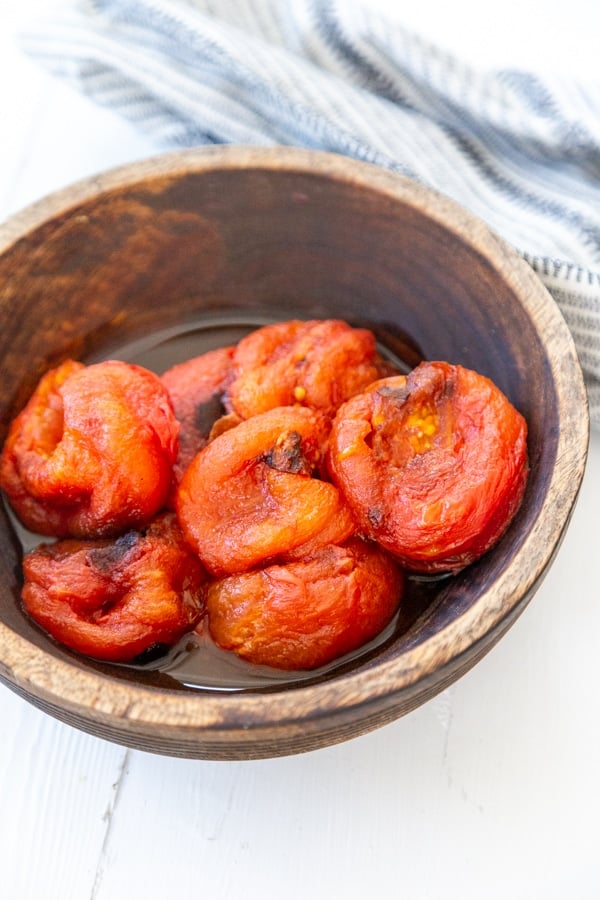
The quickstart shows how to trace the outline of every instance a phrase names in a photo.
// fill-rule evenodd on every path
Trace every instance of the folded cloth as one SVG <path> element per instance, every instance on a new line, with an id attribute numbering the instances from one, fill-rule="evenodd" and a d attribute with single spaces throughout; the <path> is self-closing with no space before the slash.
<path id="1" fill-rule="evenodd" d="M 568 78 L 515 70 L 475 71 L 452 56 L 353 0 L 71 0 L 70 5 L 24 35 L 25 48 L 53 71 L 73 79 L 93 99 L 118 111 L 155 137 L 163 147 L 223 142 L 262 145 L 295 145 L 345 154 L 407 175 L 457 200 L 513 245 L 540 277 L 556 300 L 572 332 L 587 383 L 592 421 L 600 426 L 600 84 L 582 84 Z"/>

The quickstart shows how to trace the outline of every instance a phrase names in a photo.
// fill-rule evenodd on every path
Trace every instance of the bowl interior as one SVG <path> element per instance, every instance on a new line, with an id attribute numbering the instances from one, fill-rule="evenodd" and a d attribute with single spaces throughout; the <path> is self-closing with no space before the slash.
<path id="1" fill-rule="evenodd" d="M 160 370 L 182 358 L 234 340 L 259 323 L 294 317 L 335 317 L 374 329 L 383 349 L 412 367 L 421 358 L 446 360 L 476 369 L 494 380 L 528 420 L 531 474 L 523 507 L 499 545 L 458 577 L 414 587 L 413 601 L 397 625 L 378 645 L 341 668 L 344 672 L 367 669 L 427 642 L 475 605 L 514 561 L 546 502 L 556 460 L 564 401 L 556 384 L 556 367 L 548 351 L 548 329 L 559 329 L 551 301 L 518 259 L 469 215 L 414 184 L 363 166 L 315 154 L 254 152 L 174 155 L 159 163 L 123 170 L 65 192 L 31 211 L 10 230 L 0 262 L 0 441 L 43 371 L 70 355 L 88 361 L 114 356 L 131 358 Z M 21 542 L 4 509 L 0 509 L 0 622 L 52 656 L 115 679 L 177 691 L 186 690 L 185 681 L 151 667 L 142 671 L 89 663 L 56 646 L 23 616 L 19 607 Z M 574 420 L 583 419 L 576 441 L 584 445 L 585 400 L 568 337 L 564 354 L 575 372 L 570 403 Z M 542 563 L 508 607 L 493 619 L 494 626 L 525 601 L 547 561 Z M 556 530 L 557 535 L 568 516 L 575 487 Z M 276 691 L 277 682 L 262 685 Z"/>

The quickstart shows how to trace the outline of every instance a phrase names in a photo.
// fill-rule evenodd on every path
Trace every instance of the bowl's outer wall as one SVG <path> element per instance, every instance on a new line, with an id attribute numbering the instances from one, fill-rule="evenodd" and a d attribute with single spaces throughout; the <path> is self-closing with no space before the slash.
<path id="1" fill-rule="evenodd" d="M 43 371 L 67 357 L 89 358 L 142 335 L 210 315 L 245 312 L 275 317 L 337 317 L 373 328 L 384 343 L 403 354 L 409 364 L 422 357 L 464 364 L 491 377 L 527 417 L 532 468 L 526 503 L 499 547 L 453 583 L 426 618 L 422 628 L 381 651 L 388 657 L 436 633 L 477 600 L 512 559 L 542 506 L 555 459 L 558 425 L 556 397 L 543 343 L 531 318 L 515 297 L 515 286 L 503 280 L 485 254 L 433 220 L 426 211 L 356 181 L 324 177 L 318 172 L 246 168 L 160 175 L 132 186 L 119 187 L 74 206 L 22 237 L 0 257 L 0 441 Z M 18 608 L 20 552 L 6 518 L 0 525 L 0 620 L 31 643 L 47 648 L 46 638 L 22 616 Z M 482 654 L 480 643 L 471 660 L 463 657 L 453 677 Z M 355 733 L 372 726 L 366 711 L 363 724 L 356 722 Z M 419 690 L 414 688 L 407 709 L 419 703 Z M 423 699 L 440 687 L 423 684 Z M 394 717 L 388 708 L 380 716 Z"/>

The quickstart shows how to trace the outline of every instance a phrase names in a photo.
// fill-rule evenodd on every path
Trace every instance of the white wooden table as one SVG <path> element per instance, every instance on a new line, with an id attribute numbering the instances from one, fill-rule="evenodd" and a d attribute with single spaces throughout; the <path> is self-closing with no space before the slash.
<path id="1" fill-rule="evenodd" d="M 5 900 L 127 900 L 186 897 L 237 898 L 361 898 L 390 894 L 410 900 L 589 900 L 600 897 L 599 804 L 600 684 L 600 611 L 597 558 L 600 550 L 600 435 L 594 433 L 581 497 L 560 554 L 536 597 L 509 634 L 474 670 L 436 699 L 392 725 L 349 743 L 296 757 L 245 763 L 183 761 L 131 751 L 76 731 L 45 716 L 0 686 L 0 899 Z M 38 0 L 0 0 L 0 219 L 53 189 L 96 171 L 160 150 L 129 126 L 52 79 L 19 54 L 12 33 L 14 22 L 49 6 Z M 559 3 L 537 3 L 537 10 L 512 0 L 493 9 L 467 0 L 456 0 L 441 14 L 434 0 L 419 0 L 418 9 L 396 13 L 402 20 L 475 61 L 539 63 L 592 71 L 597 59 L 598 12 L 593 23 L 580 20 L 594 5 L 581 0 L 568 3 L 569 23 Z M 548 55 L 565 43 L 561 58 Z"/>

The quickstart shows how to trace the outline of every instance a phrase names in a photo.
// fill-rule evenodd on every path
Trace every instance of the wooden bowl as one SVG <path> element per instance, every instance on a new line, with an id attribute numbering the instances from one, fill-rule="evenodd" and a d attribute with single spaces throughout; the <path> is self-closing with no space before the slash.
<path id="1" fill-rule="evenodd" d="M 588 442 L 588 417 L 584 385 L 571 337 L 553 300 L 527 265 L 483 224 L 454 203 L 402 177 L 339 156 L 288 149 L 209 148 L 165 155 L 95 177 L 55 194 L 12 218 L 0 230 L 0 442 L 43 371 L 70 355 L 85 361 L 120 355 L 160 369 L 182 358 L 236 339 L 257 324 L 290 317 L 337 317 L 373 328 L 382 344 L 410 366 L 423 357 L 460 363 L 492 377 L 528 420 L 531 473 L 523 506 L 499 545 L 457 577 L 417 583 L 396 625 L 362 653 L 324 671 L 296 678 L 235 669 L 228 675 L 219 659 L 215 681 L 189 678 L 183 668 L 109 666 L 80 658 L 54 643 L 23 614 L 20 604 L 22 546 L 27 539 L 0 508 L 0 679 L 43 711 L 84 730 L 128 746 L 165 754 L 212 759 L 260 758 L 299 752 L 342 741 L 392 721 L 437 694 L 475 664 L 508 629 L 531 598 L 552 561 L 569 520 L 583 476 Z"/>

